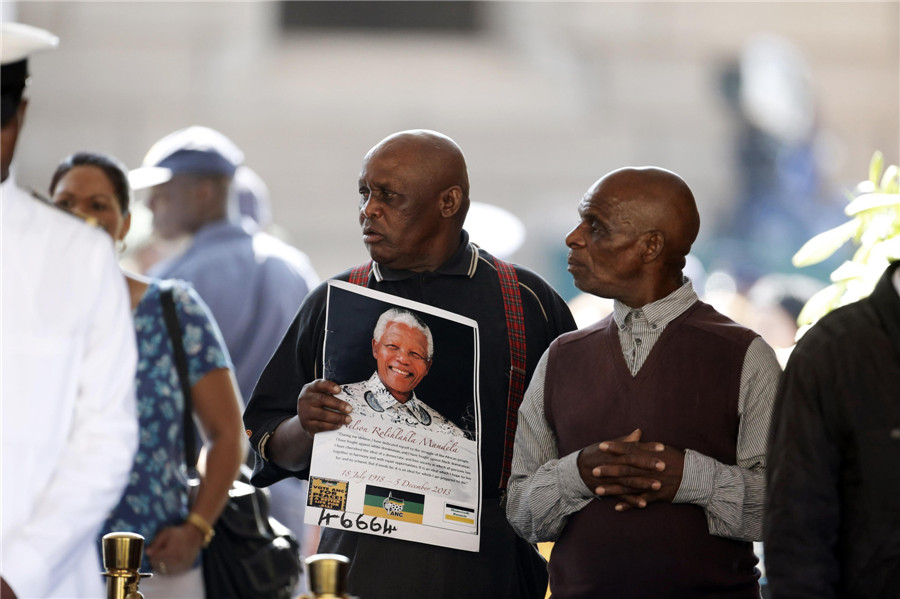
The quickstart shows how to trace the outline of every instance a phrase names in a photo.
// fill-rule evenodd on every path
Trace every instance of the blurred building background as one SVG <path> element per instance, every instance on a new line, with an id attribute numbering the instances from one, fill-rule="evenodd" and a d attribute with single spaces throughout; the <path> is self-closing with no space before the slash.
<path id="1" fill-rule="evenodd" d="M 897 163 L 900 145 L 900 2 L 576 2 L 4 2 L 2 17 L 46 28 L 61 37 L 59 49 L 33 59 L 29 111 L 15 166 L 19 182 L 44 191 L 57 161 L 72 151 L 90 149 L 110 152 L 135 168 L 153 142 L 173 130 L 197 123 L 215 128 L 232 138 L 270 190 L 272 218 L 283 235 L 310 256 L 324 278 L 367 258 L 356 223 L 358 171 L 365 152 L 387 134 L 406 128 L 433 128 L 454 137 L 468 157 L 473 200 L 494 204 L 516 215 L 525 225 L 525 243 L 509 257 L 542 273 L 569 299 L 576 292 L 565 269 L 564 235 L 575 223 L 577 201 L 594 180 L 618 166 L 655 164 L 681 173 L 696 193 L 703 221 L 697 256 L 705 269 L 731 269 L 746 286 L 763 274 L 790 270 L 790 256 L 810 234 L 842 221 L 843 192 L 865 176 L 872 151 L 882 149 L 888 163 Z"/>

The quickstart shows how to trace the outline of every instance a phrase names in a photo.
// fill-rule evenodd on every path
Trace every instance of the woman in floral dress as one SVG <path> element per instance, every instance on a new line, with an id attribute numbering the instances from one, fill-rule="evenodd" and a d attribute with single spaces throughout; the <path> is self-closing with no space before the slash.
<path id="1" fill-rule="evenodd" d="M 116 508 L 112 511 L 101 533 L 128 531 L 144 535 L 146 542 L 142 571 L 153 571 L 154 578 L 141 580 L 141 591 L 150 599 L 159 597 L 204 598 L 204 589 L 199 553 L 210 537 L 209 531 L 227 502 L 228 492 L 239 470 L 244 452 L 239 395 L 228 353 L 212 315 L 198 294 L 186 282 L 156 280 L 125 272 L 125 278 L 131 297 L 139 358 L 135 384 L 141 437 L 129 484 Z M 115 158 L 97 153 L 77 153 L 62 161 L 53 176 L 50 191 L 54 204 L 103 227 L 117 243 L 122 243 L 130 227 L 130 189 L 124 168 Z M 161 306 L 160 290 L 171 286 L 185 350 L 194 414 L 204 439 L 205 463 L 194 500 L 189 503 L 189 487 L 184 460 L 183 395 Z"/>

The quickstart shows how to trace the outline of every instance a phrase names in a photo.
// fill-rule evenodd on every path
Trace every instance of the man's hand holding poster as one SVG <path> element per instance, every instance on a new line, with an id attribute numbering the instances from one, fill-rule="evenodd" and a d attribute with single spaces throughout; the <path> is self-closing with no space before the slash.
<path id="1" fill-rule="evenodd" d="M 342 386 L 338 398 L 352 405 L 351 423 L 335 431 L 315 434 L 308 493 L 305 523 L 473 551 L 479 550 L 480 496 L 478 365 L 478 329 L 476 321 L 429 306 L 344 282 L 329 281 L 323 377 Z"/>

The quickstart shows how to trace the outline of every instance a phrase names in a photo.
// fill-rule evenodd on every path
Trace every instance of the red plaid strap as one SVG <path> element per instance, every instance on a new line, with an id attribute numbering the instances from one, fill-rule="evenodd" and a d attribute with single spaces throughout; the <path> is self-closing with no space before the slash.
<path id="1" fill-rule="evenodd" d="M 372 260 L 356 266 L 351 271 L 349 277 L 349 283 L 367 287 L 368 280 L 372 264 Z"/>
<path id="2" fill-rule="evenodd" d="M 510 474 L 517 421 L 518 411 L 524 395 L 526 383 L 526 340 L 523 310 L 517 276 L 514 266 L 494 257 L 494 262 L 499 276 L 507 327 L 510 350 L 510 382 L 509 386 L 503 467 L 499 488 L 505 490 Z"/>

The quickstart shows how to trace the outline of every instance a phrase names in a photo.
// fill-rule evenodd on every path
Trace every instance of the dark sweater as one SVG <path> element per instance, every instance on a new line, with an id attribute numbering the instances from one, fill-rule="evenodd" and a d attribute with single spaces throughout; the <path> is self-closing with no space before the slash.
<path id="1" fill-rule="evenodd" d="M 557 437 L 560 458 L 598 441 L 620 437 L 640 426 L 644 438 L 679 448 L 690 448 L 726 464 L 735 465 L 739 422 L 737 402 L 745 353 L 756 334 L 732 322 L 706 304 L 698 302 L 669 324 L 638 373 L 632 377 L 623 356 L 617 330 L 611 317 L 591 327 L 563 336 L 551 346 L 545 386 L 545 413 Z M 752 544 L 711 535 L 701 506 L 656 502 L 643 509 L 620 513 L 614 511 L 615 500 L 600 499 L 572 516 L 555 546 L 550 564 L 551 586 L 556 599 L 611 597 L 626 599 L 690 597 L 757 598 L 759 594 Z"/>
<path id="2" fill-rule="evenodd" d="M 791 354 L 774 408 L 769 449 L 769 491 L 764 522 L 767 571 L 773 598 L 810 599 L 897 599 L 900 595 L 900 298 L 890 279 L 900 262 L 896 262 L 887 270 L 870 297 L 829 313 L 805 334 Z"/>
<path id="3" fill-rule="evenodd" d="M 481 452 L 482 482 L 481 550 L 476 553 L 339 530 L 325 528 L 318 550 L 346 555 L 353 561 L 347 578 L 351 593 L 367 599 L 394 599 L 400 597 L 427 597 L 431 599 L 455 599 L 463 597 L 486 597 L 512 599 L 543 597 L 546 586 L 546 566 L 534 548 L 516 535 L 500 507 L 499 481 L 502 463 L 509 382 L 510 352 L 499 278 L 487 252 L 470 245 L 464 232 L 458 252 L 435 272 L 409 272 L 380 267 L 381 281 L 372 276 L 367 287 L 434 306 L 477 320 L 479 327 L 480 351 Z M 260 443 L 280 422 L 296 413 L 297 398 L 303 385 L 321 376 L 327 292 L 324 283 L 306 298 L 288 332 L 259 381 L 244 416 L 252 447 L 258 451 Z M 528 378 L 553 338 L 576 327 L 564 300 L 541 278 L 527 269 L 517 266 L 527 343 L 526 372 Z M 416 390 L 429 397 L 429 405 L 456 422 L 460 406 L 467 404 L 453 391 L 455 382 L 437 372 L 438 362 Z M 252 482 L 264 487 L 288 476 L 306 477 L 309 472 L 289 472 L 258 458 Z M 349 270 L 334 278 L 347 281 Z"/>

